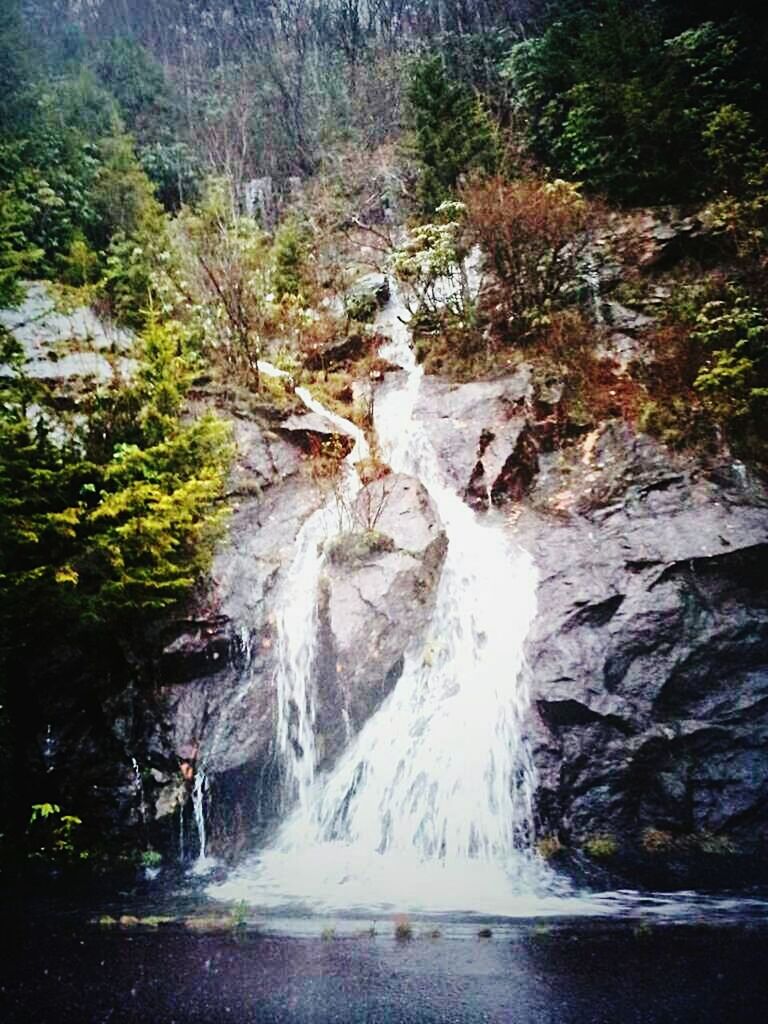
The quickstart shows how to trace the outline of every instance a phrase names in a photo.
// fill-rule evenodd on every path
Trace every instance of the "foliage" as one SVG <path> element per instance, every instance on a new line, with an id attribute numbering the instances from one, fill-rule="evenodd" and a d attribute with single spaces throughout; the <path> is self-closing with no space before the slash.
<path id="1" fill-rule="evenodd" d="M 23 23 L 19 0 L 5 0 L 0 7 L 0 95 L 2 99 L 0 106 L 0 135 L 3 139 L 15 135 L 27 122 L 33 108 L 32 84 L 33 80 L 33 59 L 31 41 Z"/>
<path id="2" fill-rule="evenodd" d="M 465 262 L 467 251 L 463 236 L 464 204 L 454 201 L 444 201 L 436 210 L 439 220 L 421 225 L 413 229 L 407 242 L 390 255 L 389 268 L 403 286 L 409 310 L 413 316 L 442 323 L 448 318 L 471 324 L 475 315 L 475 307 Z"/>
<path id="3" fill-rule="evenodd" d="M 724 420 L 737 420 L 749 417 L 756 419 L 764 417 L 768 395 L 768 319 L 762 310 L 754 306 L 746 295 L 733 290 L 728 299 L 707 303 L 698 316 L 693 337 L 711 354 L 695 379 L 694 386 L 717 417 Z"/>
<path id="4" fill-rule="evenodd" d="M 159 868 L 162 863 L 163 858 L 161 852 L 151 849 L 147 849 L 141 852 L 140 861 L 143 868 L 154 869 Z"/>
<path id="5" fill-rule="evenodd" d="M 469 236 L 481 249 L 498 285 L 498 301 L 511 327 L 523 334 L 542 320 L 552 308 L 573 294 L 585 274 L 588 250 L 593 247 L 597 230 L 606 221 L 599 204 L 587 202 L 581 195 L 577 185 L 560 180 L 550 182 L 534 178 L 509 182 L 497 177 L 478 181 L 463 190 L 462 197 L 466 204 Z"/>
<path id="6" fill-rule="evenodd" d="M 528 118 L 527 134 L 535 153 L 567 178 L 583 181 L 588 187 L 622 201 L 641 202 L 675 201 L 700 194 L 709 187 L 709 171 L 702 152 L 701 135 L 712 114 L 722 105 L 749 96 L 754 84 L 743 81 L 743 47 L 726 29 L 707 21 L 670 38 L 665 37 L 665 26 L 651 5 L 633 5 L 623 0 L 600 0 L 586 8 L 575 5 L 567 9 L 538 36 L 515 45 L 505 67 L 518 107 Z"/>
<path id="7" fill-rule="evenodd" d="M 419 205 L 423 213 L 432 214 L 440 204 L 452 198 L 460 176 L 472 170 L 495 171 L 499 163 L 500 153 L 496 130 L 481 102 L 466 86 L 449 78 L 445 71 L 440 54 L 415 60 L 410 66 L 405 95 L 409 105 L 412 137 L 411 146 L 420 171 L 418 190 Z"/>
<path id="8" fill-rule="evenodd" d="M 272 279 L 272 289 L 278 300 L 288 295 L 306 299 L 308 284 L 306 270 L 306 264 L 309 253 L 309 239 L 307 227 L 292 218 L 286 218 L 276 232 L 272 248 L 272 257 L 274 264 Z"/>
<path id="9" fill-rule="evenodd" d="M 614 856 L 618 851 L 618 843 L 614 835 L 607 833 L 596 833 L 586 838 L 583 843 L 583 848 L 587 855 L 594 859 L 599 860 L 608 859 Z"/>
<path id="10" fill-rule="evenodd" d="M 324 550 L 330 562 L 337 565 L 354 565 L 366 560 L 369 556 L 394 550 L 394 543 L 391 537 L 371 529 L 359 531 L 349 531 L 338 535 L 330 539 L 324 546 Z"/>
<path id="11" fill-rule="evenodd" d="M 3 378 L 0 406 L 0 531 L 5 539 L 0 559 L 0 638 L 4 655 L 24 649 L 40 628 L 61 627 L 73 636 L 81 629 L 122 629 L 176 602 L 188 592 L 207 565 L 212 544 L 223 524 L 225 508 L 221 501 L 230 451 L 227 427 L 210 414 L 186 424 L 181 422 L 181 406 L 190 370 L 182 333 L 176 327 L 153 324 L 144 335 L 137 378 L 129 385 L 116 382 L 85 397 L 74 417 L 60 413 L 52 396 L 25 377 L 17 354 L 14 375 Z"/>
<path id="12" fill-rule="evenodd" d="M 173 227 L 174 257 L 163 268 L 161 289 L 169 308 L 180 309 L 208 355 L 221 363 L 227 371 L 258 385 L 259 379 L 258 363 L 269 327 L 273 325 L 278 311 L 273 306 L 269 239 L 253 220 L 238 214 L 229 181 L 214 178 L 209 184 L 201 202 L 194 209 L 183 208 Z"/>
<path id="13" fill-rule="evenodd" d="M 152 136 L 162 122 L 167 122 L 172 115 L 170 92 L 162 67 L 135 38 L 114 36 L 101 47 L 95 62 L 95 70 L 100 80 L 117 102 L 128 126 L 141 140 Z"/>
<path id="14" fill-rule="evenodd" d="M 55 863 L 71 863 L 87 860 L 91 854 L 80 843 L 78 831 L 83 822 L 78 816 L 62 812 L 60 805 L 46 802 L 32 805 L 28 830 L 28 841 L 31 848 L 29 857 Z"/>
<path id="15" fill-rule="evenodd" d="M 142 167 L 154 185 L 157 197 L 166 210 L 176 210 L 183 204 L 199 200 L 202 172 L 199 159 L 188 143 L 168 137 L 146 144 L 139 149 L 138 156 Z"/>
<path id="16" fill-rule="evenodd" d="M 32 272 L 43 256 L 43 250 L 29 243 L 26 233 L 30 223 L 30 205 L 10 190 L 0 191 L 0 306 L 12 306 L 22 297 L 17 283 L 23 275 Z M 2 147 L 0 147 L 0 159 L 2 159 Z"/>
<path id="17" fill-rule="evenodd" d="M 91 234 L 97 247 L 102 248 L 118 233 L 124 237 L 131 237 L 150 230 L 161 221 L 161 210 L 154 196 L 154 188 L 137 160 L 130 137 L 124 134 L 117 133 L 103 138 L 99 144 L 99 166 L 93 182 L 91 195 L 94 217 L 94 225 Z"/>
<path id="18" fill-rule="evenodd" d="M 536 843 L 536 850 L 541 857 L 546 860 L 550 860 L 558 856 L 562 851 L 563 847 L 559 837 L 555 834 L 549 834 L 539 839 Z"/>

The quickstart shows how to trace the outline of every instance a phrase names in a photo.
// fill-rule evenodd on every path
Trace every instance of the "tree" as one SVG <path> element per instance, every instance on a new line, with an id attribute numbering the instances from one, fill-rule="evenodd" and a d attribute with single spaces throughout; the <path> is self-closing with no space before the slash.
<path id="1" fill-rule="evenodd" d="M 590 189 L 624 202 L 678 201 L 705 193 L 709 185 L 709 174 L 701 142 L 702 131 L 716 108 L 750 90 L 743 78 L 742 44 L 725 29 L 708 22 L 668 39 L 663 21 L 651 7 L 636 7 L 623 0 L 596 0 L 587 7 L 571 4 L 538 36 L 515 45 L 505 67 L 519 112 L 527 118 L 527 137 L 535 155 L 567 179 L 583 181 Z"/>
<path id="2" fill-rule="evenodd" d="M 439 54 L 414 61 L 410 67 L 406 89 L 411 125 L 411 147 L 420 169 L 418 192 L 422 212 L 431 213 L 443 202 L 451 198 L 461 175 L 477 168 L 490 173 L 496 170 L 499 160 L 499 148 L 494 127 L 478 98 L 463 85 L 448 78 Z"/>
<path id="3" fill-rule="evenodd" d="M 54 395 L 25 376 L 21 356 L 7 340 L 3 360 L 11 363 L 14 373 L 1 379 L 0 424 L 0 527 L 4 540 L 0 561 L 0 649 L 5 657 L 17 657 L 43 628 L 62 628 L 73 639 L 83 631 L 132 629 L 149 615 L 172 605 L 186 595 L 206 566 L 227 509 L 221 500 L 231 451 L 227 426 L 210 414 L 190 422 L 182 422 L 182 403 L 190 377 L 184 337 L 177 326 L 152 324 L 143 337 L 136 380 L 128 384 L 115 383 L 90 395 L 75 417 L 61 412 Z"/>
<path id="4" fill-rule="evenodd" d="M 231 184 L 227 179 L 213 179 L 196 209 L 183 209 L 173 227 L 175 260 L 166 265 L 164 295 L 171 308 L 181 304 L 207 354 L 216 362 L 223 363 L 228 373 L 244 377 L 258 388 L 259 382 L 258 362 L 268 327 L 272 323 L 269 297 L 271 285 L 269 240 L 253 220 L 238 214 Z"/>

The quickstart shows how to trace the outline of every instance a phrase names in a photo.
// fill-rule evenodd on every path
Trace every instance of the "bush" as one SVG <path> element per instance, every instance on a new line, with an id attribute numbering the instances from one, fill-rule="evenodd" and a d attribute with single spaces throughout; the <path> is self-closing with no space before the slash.
<path id="1" fill-rule="evenodd" d="M 497 177 L 477 181 L 463 190 L 461 196 L 466 206 L 468 238 L 480 247 L 498 285 L 498 301 L 513 330 L 523 335 L 555 306 L 574 296 L 584 276 L 588 250 L 593 246 L 597 229 L 605 224 L 604 210 L 599 204 L 587 202 L 574 184 L 559 180 L 550 182 L 534 178 L 510 182 Z"/>
<path id="2" fill-rule="evenodd" d="M 325 543 L 324 550 L 330 562 L 337 565 L 353 565 L 361 562 L 371 555 L 394 550 L 394 542 L 391 537 L 373 530 L 358 531 L 339 534 Z"/>
<path id="3" fill-rule="evenodd" d="M 701 143 L 702 132 L 713 112 L 722 105 L 755 93 L 754 87 L 742 80 L 742 46 L 728 32 L 708 21 L 668 39 L 663 22 L 650 5 L 633 5 L 624 0 L 597 0 L 594 4 L 566 6 L 538 37 L 516 44 L 505 66 L 514 96 L 527 119 L 528 140 L 535 154 L 567 178 L 583 181 L 588 188 L 620 201 L 660 203 L 695 197 L 711 190 L 711 176 Z"/>
<path id="4" fill-rule="evenodd" d="M 608 859 L 614 856 L 618 851 L 618 843 L 615 837 L 610 833 L 597 833 L 583 840 L 583 848 L 586 854 L 590 857 L 597 860 Z"/>
<path id="5" fill-rule="evenodd" d="M 764 414 L 768 397 L 768 320 L 762 310 L 754 306 L 746 295 L 734 290 L 726 300 L 707 303 L 697 317 L 693 338 L 711 353 L 695 379 L 694 386 L 715 416 L 727 422 L 747 418 L 756 419 Z"/>
<path id="6" fill-rule="evenodd" d="M 392 253 L 389 260 L 389 268 L 402 285 L 406 304 L 413 317 L 423 325 L 430 322 L 443 327 L 447 324 L 473 326 L 476 313 L 475 301 L 471 292 L 465 261 L 467 252 L 463 234 L 465 207 L 463 203 L 447 200 L 437 208 L 438 220 L 413 229 L 407 243 Z"/>

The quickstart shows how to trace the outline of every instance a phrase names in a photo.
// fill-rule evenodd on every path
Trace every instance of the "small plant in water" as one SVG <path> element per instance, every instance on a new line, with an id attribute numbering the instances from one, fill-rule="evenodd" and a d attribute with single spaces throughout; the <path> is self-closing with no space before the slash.
<path id="1" fill-rule="evenodd" d="M 334 927 L 327 927 L 322 930 L 321 936 L 322 941 L 333 941 L 336 937 L 336 932 Z"/>
<path id="2" fill-rule="evenodd" d="M 147 849 L 140 854 L 140 862 L 143 867 L 151 869 L 158 868 L 162 862 L 162 856 L 159 852 L 152 849 Z"/>

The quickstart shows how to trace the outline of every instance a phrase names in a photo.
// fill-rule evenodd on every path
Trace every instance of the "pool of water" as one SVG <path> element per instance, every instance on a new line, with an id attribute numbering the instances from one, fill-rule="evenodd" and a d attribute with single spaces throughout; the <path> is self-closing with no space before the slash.
<path id="1" fill-rule="evenodd" d="M 4 1022 L 133 1022 L 171 1024 L 229 1021 L 285 1024 L 429 1022 L 518 1022 L 528 1024 L 609 1024 L 675 1022 L 739 1024 L 767 1019 L 768 1003 L 768 905 L 763 894 L 646 893 L 622 892 L 585 895 L 532 916 L 383 913 L 372 909 L 309 915 L 296 905 L 279 911 L 206 899 L 201 879 L 175 885 L 141 884 L 99 897 L 65 892 L 7 904 L 6 954 L 0 961 L 0 1019 Z"/>

